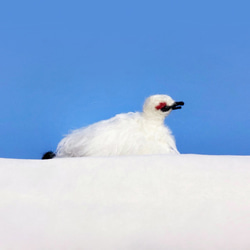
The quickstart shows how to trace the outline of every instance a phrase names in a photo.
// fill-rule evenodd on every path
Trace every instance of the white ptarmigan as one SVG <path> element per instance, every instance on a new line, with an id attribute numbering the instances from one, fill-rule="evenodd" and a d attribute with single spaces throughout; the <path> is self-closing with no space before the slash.
<path id="1" fill-rule="evenodd" d="M 164 125 L 165 118 L 169 115 L 172 110 L 179 109 L 185 104 L 182 102 L 175 102 L 170 96 L 164 95 L 154 95 L 147 98 L 143 107 L 143 112 L 131 112 L 124 114 L 119 114 L 110 119 L 101 121 L 88 126 L 73 131 L 60 141 L 55 154 L 49 152 L 44 155 L 43 159 L 53 158 L 53 156 L 60 157 L 72 157 L 95 156 L 135 155 L 160 154 L 179 154 L 178 149 L 177 151 L 175 140 L 169 128 Z"/>

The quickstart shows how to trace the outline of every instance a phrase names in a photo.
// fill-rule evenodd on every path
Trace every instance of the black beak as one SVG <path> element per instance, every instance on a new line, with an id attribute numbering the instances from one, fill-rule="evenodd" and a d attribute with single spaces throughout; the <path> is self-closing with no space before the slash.
<path id="1" fill-rule="evenodd" d="M 174 110 L 183 108 L 181 106 L 185 105 L 184 104 L 184 102 L 180 101 L 182 102 L 176 102 L 172 105 L 170 106 L 166 106 L 161 109 L 161 111 L 166 112 L 170 110 L 170 109 Z"/>
<path id="2" fill-rule="evenodd" d="M 172 106 L 173 111 L 174 110 L 183 108 L 181 106 L 185 105 L 184 104 L 184 102 L 180 101 L 182 102 L 175 102 Z"/>

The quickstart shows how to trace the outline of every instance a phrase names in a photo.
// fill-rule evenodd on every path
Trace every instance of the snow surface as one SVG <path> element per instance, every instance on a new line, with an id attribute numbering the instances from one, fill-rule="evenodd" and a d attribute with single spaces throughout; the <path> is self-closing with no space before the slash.
<path id="1" fill-rule="evenodd" d="M 103 157 L 69 158 L 46 160 L 28 160 L 0 159 L 0 250 L 11 249 L 47 249 L 82 249 L 86 250 L 91 249 L 127 250 L 134 249 L 221 249 L 250 249 L 250 156 L 161 155 L 157 156 Z"/>

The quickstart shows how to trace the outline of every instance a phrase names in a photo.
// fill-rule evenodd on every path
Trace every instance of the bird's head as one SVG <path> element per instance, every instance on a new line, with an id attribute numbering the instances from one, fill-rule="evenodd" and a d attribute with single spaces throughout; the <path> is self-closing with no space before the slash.
<path id="1" fill-rule="evenodd" d="M 152 119 L 159 119 L 164 120 L 166 116 L 168 116 L 171 112 L 172 110 L 181 109 L 181 105 L 182 107 L 184 104 L 184 102 L 175 102 L 170 96 L 164 95 L 155 95 L 148 97 L 145 102 L 143 108 L 143 112 L 144 116 L 148 117 Z"/>

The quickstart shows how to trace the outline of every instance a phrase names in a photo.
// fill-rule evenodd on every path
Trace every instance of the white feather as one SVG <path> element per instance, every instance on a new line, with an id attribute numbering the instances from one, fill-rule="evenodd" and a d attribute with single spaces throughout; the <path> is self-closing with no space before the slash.
<path id="1" fill-rule="evenodd" d="M 74 131 L 61 140 L 61 141 L 58 145 L 56 155 L 58 157 L 71 157 L 94 156 L 134 155 L 159 154 L 179 154 L 178 150 L 177 150 L 174 138 L 169 128 L 164 125 L 164 119 L 172 111 L 164 112 L 155 108 L 160 102 L 165 102 L 171 106 L 174 102 L 171 97 L 164 95 L 155 95 L 146 99 L 142 113 L 137 112 L 133 113 L 120 114 L 110 119 L 101 121 Z"/>

